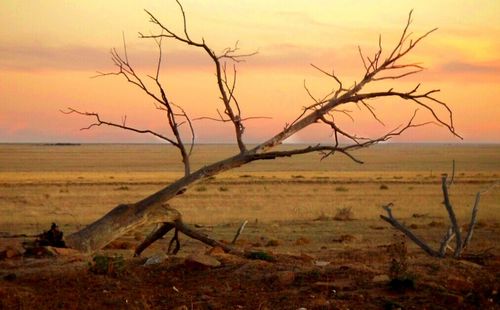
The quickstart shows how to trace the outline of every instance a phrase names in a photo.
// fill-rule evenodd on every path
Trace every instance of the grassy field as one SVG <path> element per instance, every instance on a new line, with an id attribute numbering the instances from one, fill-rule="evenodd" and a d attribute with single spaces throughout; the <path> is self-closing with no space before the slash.
<path id="1" fill-rule="evenodd" d="M 181 251 L 158 265 L 144 266 L 146 259 L 166 253 L 171 234 L 157 241 L 138 258 L 132 258 L 133 250 L 153 227 L 145 227 L 121 237 L 95 254 L 123 258 L 123 274 L 103 276 L 92 272 L 93 257 L 77 254 L 33 258 L 25 253 L 9 258 L 5 255 L 10 247 L 23 252 L 22 243 L 34 237 L 11 237 L 9 233 L 37 234 L 48 229 L 52 221 L 57 222 L 66 235 L 98 218 L 120 203 L 134 202 L 156 191 L 181 176 L 182 167 L 173 148 L 155 145 L 97 145 L 65 146 L 35 145 L 0 145 L 0 251 L 5 257 L 0 259 L 0 309 L 53 309 L 58 308 L 109 309 L 233 309 L 236 304 L 241 309 L 425 309 L 498 309 L 500 274 L 500 187 L 491 187 L 500 180 L 500 145 L 380 145 L 355 154 L 367 163 L 359 165 L 339 155 L 322 161 L 315 155 L 255 163 L 196 184 L 169 203 L 183 213 L 183 220 L 215 239 L 230 242 L 242 220 L 250 221 L 235 246 L 249 253 L 264 253 L 274 258 L 272 262 L 245 258 L 225 253 L 220 253 L 198 241 L 181 236 Z M 432 258 L 380 219 L 381 205 L 391 202 L 395 203 L 394 214 L 432 247 L 437 248 L 449 224 L 442 200 L 440 177 L 442 172 L 450 172 L 452 160 L 456 161 L 456 179 L 449 191 L 461 226 L 469 221 L 471 207 L 476 191 L 490 190 L 482 195 L 477 225 L 465 260 Z M 196 148 L 192 165 L 199 167 L 235 153 L 237 148 L 227 145 L 206 145 Z M 222 264 L 219 268 L 192 269 L 184 259 L 191 254 L 199 255 L 207 253 Z M 393 269 L 406 266 L 400 274 L 412 284 L 411 288 L 392 287 Z M 352 219 L 347 221 L 334 220 L 337 210 L 351 209 Z"/>
<path id="2" fill-rule="evenodd" d="M 195 185 L 185 194 L 171 201 L 172 205 L 180 210 L 186 222 L 212 225 L 245 221 L 258 222 L 309 220 L 333 216 L 339 208 L 351 207 L 356 219 L 377 221 L 381 204 L 394 202 L 396 215 L 406 219 L 417 213 L 441 217 L 446 215 L 441 203 L 440 174 L 450 172 L 452 160 L 456 161 L 457 180 L 451 189 L 451 196 L 460 220 L 467 221 L 475 192 L 487 189 L 500 179 L 500 145 L 480 145 L 386 144 L 353 153 L 366 164 L 357 164 L 340 154 L 322 161 L 314 154 L 287 159 L 253 163 Z M 0 146 L 0 231 L 32 233 L 43 230 L 54 220 L 71 231 L 96 219 L 118 204 L 137 201 L 181 176 L 182 169 L 178 155 L 172 147 L 159 145 L 73 145 L 69 146 L 6 144 Z M 197 168 L 236 153 L 236 147 L 229 145 L 203 145 L 196 147 L 193 156 L 193 167 Z M 479 220 L 500 221 L 500 188 L 494 188 L 482 196 Z"/>

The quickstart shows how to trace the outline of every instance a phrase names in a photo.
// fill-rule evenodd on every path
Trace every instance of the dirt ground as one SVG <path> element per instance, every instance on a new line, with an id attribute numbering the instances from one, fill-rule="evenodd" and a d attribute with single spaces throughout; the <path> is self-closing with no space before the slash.
<path id="1" fill-rule="evenodd" d="M 381 222 L 355 221 L 347 223 L 326 219 L 306 222 L 278 222 L 271 224 L 250 223 L 236 245 L 250 254 L 245 257 L 227 254 L 219 249 L 211 249 L 196 241 L 183 239 L 181 251 L 175 256 L 162 256 L 169 241 L 168 237 L 157 242 L 139 258 L 132 258 L 133 248 L 139 241 L 140 234 L 126 236 L 94 256 L 86 256 L 70 250 L 63 250 L 50 257 L 43 255 L 39 257 L 14 256 L 0 260 L 0 309 L 410 309 L 500 309 L 499 287 L 500 281 L 500 260 L 496 240 L 500 230 L 498 223 L 482 223 L 478 228 L 466 260 L 430 258 Z M 237 227 L 237 223 L 199 228 L 228 241 Z M 222 263 L 216 267 L 193 265 L 186 256 L 207 253 Z M 360 234 L 330 234 L 332 226 L 357 225 L 366 229 L 355 228 Z M 20 249 L 20 242 L 27 238 L 0 238 L 0 249 Z M 441 233 L 442 228 L 422 225 L 415 231 L 429 239 Z M 95 256 L 117 258 L 102 270 L 92 261 Z M 325 232 L 319 240 L 303 233 L 306 228 Z M 157 264 L 143 265 L 149 257 L 164 257 L 164 261 Z M 408 282 L 394 282 L 394 266 L 403 269 L 398 277 Z M 390 243 L 376 236 L 394 234 Z M 426 222 L 419 218 L 414 221 Z"/>

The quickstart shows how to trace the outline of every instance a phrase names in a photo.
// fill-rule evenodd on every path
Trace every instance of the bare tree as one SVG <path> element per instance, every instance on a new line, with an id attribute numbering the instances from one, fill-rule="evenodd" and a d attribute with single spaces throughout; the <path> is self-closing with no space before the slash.
<path id="1" fill-rule="evenodd" d="M 453 166 L 451 178 L 448 181 L 448 174 L 442 174 L 441 185 L 443 196 L 443 203 L 446 209 L 450 223 L 450 226 L 441 240 L 439 249 L 437 250 L 432 249 L 426 242 L 415 234 L 401 222 L 394 217 L 392 211 L 393 203 L 390 203 L 382 207 L 386 212 L 388 216 L 380 215 L 380 218 L 392 225 L 393 227 L 402 232 L 411 240 L 423 250 L 431 256 L 444 258 L 448 249 L 452 250 L 454 258 L 460 258 L 464 250 L 470 243 L 477 220 L 477 215 L 479 207 L 480 196 L 498 184 L 495 183 L 488 189 L 481 192 L 477 192 L 475 197 L 474 204 L 472 208 L 470 221 L 467 227 L 467 234 L 463 237 L 460 225 L 458 223 L 449 195 L 449 190 L 454 181 L 455 175 L 455 161 L 453 161 Z M 450 247 L 450 242 L 455 238 L 455 244 L 454 248 Z"/>
<path id="2" fill-rule="evenodd" d="M 135 203 L 119 205 L 101 218 L 83 229 L 68 236 L 66 244 L 82 251 L 93 251 L 101 248 L 119 236 L 139 226 L 156 223 L 161 225 L 137 248 L 136 255 L 171 229 L 180 232 L 211 245 L 219 245 L 228 251 L 232 250 L 231 246 L 224 245 L 191 228 L 182 221 L 180 212 L 170 207 L 166 202 L 185 191 L 188 187 L 203 179 L 254 161 L 280 158 L 316 152 L 324 159 L 337 153 L 345 155 L 356 162 L 361 163 L 351 152 L 395 137 L 412 128 L 433 123 L 444 127 L 457 137 L 453 124 L 452 112 L 446 104 L 435 97 L 438 89 L 420 91 L 420 83 L 408 91 L 398 91 L 393 88 L 386 90 L 363 92 L 365 86 L 384 80 L 397 80 L 422 71 L 423 67 L 417 63 L 404 63 L 402 59 L 436 28 L 416 37 L 408 30 L 413 20 L 411 11 L 399 39 L 393 48 L 386 52 L 382 49 L 382 40 L 379 36 L 378 49 L 372 56 L 365 56 L 359 47 L 359 54 L 365 71 L 359 81 L 347 87 L 334 71 L 329 72 L 313 65 L 313 67 L 332 81 L 334 91 L 317 100 L 305 86 L 307 92 L 313 100 L 312 104 L 304 106 L 296 118 L 268 140 L 250 149 L 244 142 L 245 121 L 256 117 L 243 117 L 241 105 L 235 94 L 237 72 L 236 64 L 254 53 L 241 54 L 237 44 L 218 53 L 208 46 L 204 39 L 194 40 L 188 30 L 186 14 L 182 5 L 176 0 L 183 18 L 183 31 L 179 34 L 158 20 L 153 14 L 146 10 L 152 24 L 158 28 L 159 33 L 147 35 L 140 34 L 140 38 L 155 40 L 159 53 L 155 74 L 144 77 L 140 76 L 129 61 L 125 42 L 122 53 L 114 49 L 110 52 L 117 71 L 109 73 L 99 73 L 100 76 L 116 75 L 122 77 L 154 100 L 157 108 L 166 114 L 170 131 L 169 135 L 129 126 L 124 118 L 121 124 L 103 120 L 98 113 L 91 113 L 69 108 L 65 113 L 82 115 L 93 119 L 93 123 L 84 129 L 104 125 L 156 136 L 177 148 L 181 155 L 184 166 L 184 176 L 155 193 Z M 174 40 L 185 44 L 207 55 L 214 65 L 217 86 L 223 108 L 213 120 L 232 123 L 235 139 L 239 149 L 238 154 L 206 166 L 191 172 L 190 157 L 195 138 L 192 120 L 181 106 L 172 102 L 159 79 L 162 62 L 162 40 Z M 344 114 L 350 115 L 345 106 L 355 105 L 370 112 L 376 121 L 381 121 L 375 111 L 373 103 L 391 97 L 414 103 L 416 109 L 405 123 L 377 137 L 362 137 L 341 128 L 337 116 Z M 322 123 L 332 130 L 332 142 L 325 144 L 318 144 L 287 150 L 271 150 L 294 134 L 315 123 Z M 419 107 L 428 113 L 432 120 L 424 123 L 416 123 L 415 118 Z M 190 143 L 186 144 L 179 129 L 182 125 L 190 128 Z"/>

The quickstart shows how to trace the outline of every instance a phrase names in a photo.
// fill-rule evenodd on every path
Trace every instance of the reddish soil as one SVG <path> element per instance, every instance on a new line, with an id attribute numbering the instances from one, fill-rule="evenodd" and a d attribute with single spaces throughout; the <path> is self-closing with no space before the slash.
<path id="1" fill-rule="evenodd" d="M 118 272 L 114 270 L 103 275 L 93 273 L 89 267 L 90 258 L 70 252 L 50 258 L 35 258 L 13 257 L 0 259 L 0 309 L 297 309 L 301 308 L 310 309 L 499 309 L 500 256 L 492 254 L 479 261 L 431 258 L 416 250 L 408 254 L 408 271 L 413 275 L 415 288 L 408 287 L 390 288 L 388 273 L 391 264 L 385 246 L 374 246 L 360 250 L 332 251 L 326 250 L 316 255 L 272 255 L 274 261 L 268 261 L 244 258 L 215 251 L 212 255 L 222 263 L 220 267 L 204 268 L 189 265 L 180 257 L 169 257 L 162 263 L 144 267 L 145 258 L 126 259 Z"/>

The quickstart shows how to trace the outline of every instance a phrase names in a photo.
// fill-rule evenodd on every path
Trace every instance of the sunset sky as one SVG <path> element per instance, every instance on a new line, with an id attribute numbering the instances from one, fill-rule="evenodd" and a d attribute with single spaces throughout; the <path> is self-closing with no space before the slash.
<path id="1" fill-rule="evenodd" d="M 422 62 L 427 70 L 415 76 L 378 85 L 378 89 L 383 90 L 393 87 L 402 91 L 409 90 L 421 81 L 423 90 L 440 89 L 438 98 L 448 103 L 454 113 L 456 131 L 464 137 L 464 142 L 500 142 L 500 0 L 466 1 L 462 0 L 422 1 L 266 0 L 183 0 L 190 34 L 195 41 L 203 39 L 217 52 L 238 42 L 242 53 L 259 52 L 244 63 L 238 64 L 237 94 L 243 110 L 243 117 L 264 116 L 273 118 L 248 121 L 246 125 L 245 140 L 252 143 L 264 141 L 298 116 L 302 107 L 312 103 L 303 88 L 304 80 L 317 98 L 329 92 L 336 84 L 312 68 L 311 63 L 328 70 L 334 69 L 347 86 L 361 79 L 363 68 L 357 49 L 358 44 L 368 56 L 376 51 L 379 33 L 386 51 L 394 45 L 405 24 L 409 10 L 414 9 L 412 29 L 416 36 L 436 27 L 440 28 L 420 44 L 409 57 L 410 62 Z M 138 38 L 138 33 L 159 33 L 158 29 L 150 23 L 144 9 L 148 9 L 165 24 L 182 32 L 182 18 L 174 0 L 125 1 L 3 0 L 0 4 L 0 142 L 157 142 L 155 138 L 103 127 L 80 132 L 91 120 L 80 116 L 63 114 L 59 111 L 68 107 L 90 112 L 98 112 L 106 119 L 119 123 L 125 114 L 128 125 L 140 128 L 149 128 L 168 134 L 165 117 L 155 109 L 151 99 L 119 77 L 90 78 L 98 71 L 110 72 L 114 70 L 109 53 L 111 47 L 122 48 L 122 32 L 126 38 L 129 58 L 141 75 L 153 74 L 157 51 L 153 41 Z M 218 98 L 212 62 L 202 52 L 171 41 L 164 41 L 165 63 L 160 77 L 172 101 L 183 106 L 190 117 L 217 116 L 216 108 L 222 109 Z M 393 101 L 374 101 L 378 116 L 386 123 L 384 128 L 355 106 L 346 108 L 354 110 L 355 123 L 346 117 L 339 116 L 339 122 L 354 134 L 375 136 L 406 122 L 416 107 L 408 102 Z M 233 142 L 233 129 L 226 124 L 205 120 L 195 121 L 198 142 Z M 408 142 L 460 142 L 444 128 L 431 125 L 411 130 L 395 141 Z M 289 142 L 328 141 L 330 132 L 317 125 L 291 138 Z M 432 120 L 427 112 L 419 110 L 418 121 Z"/>

